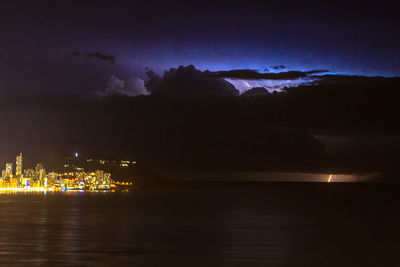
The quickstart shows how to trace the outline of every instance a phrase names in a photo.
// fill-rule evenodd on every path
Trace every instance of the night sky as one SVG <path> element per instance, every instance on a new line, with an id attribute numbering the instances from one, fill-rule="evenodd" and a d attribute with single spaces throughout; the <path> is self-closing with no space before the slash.
<path id="1" fill-rule="evenodd" d="M 298 2 L 267 1 L 103 1 L 1 1 L 0 6 L 0 151 L 0 164 L 4 164 L 21 152 L 30 160 L 56 167 L 68 156 L 78 152 L 83 155 L 132 159 L 158 168 L 197 168 L 215 170 L 241 169 L 246 170 L 332 170 L 397 170 L 400 152 L 400 129 L 398 103 L 400 95 L 400 44 L 398 11 L 391 2 L 318 1 Z"/>
<path id="2" fill-rule="evenodd" d="M 267 68 L 270 72 L 285 71 L 329 70 L 333 74 L 400 76 L 400 38 L 398 32 L 400 21 L 397 10 L 391 2 L 380 1 L 371 3 L 342 1 L 285 2 L 281 1 L 180 1 L 78 1 L 2 1 L 0 5 L 0 86 L 3 91 L 47 92 L 89 94 L 106 89 L 111 84 L 130 79 L 142 87 L 146 67 L 161 75 L 168 68 L 192 64 L 199 70 L 223 71 L 235 69 L 250 69 L 264 72 Z M 233 84 L 241 91 L 254 86 L 275 86 L 269 81 L 253 81 L 248 84 L 236 79 Z M 285 66 L 276 71 L 273 66 Z"/>
<path id="3" fill-rule="evenodd" d="M 0 180 L 0 265 L 38 263 L 46 265 L 71 265 L 250 266 L 399 266 L 400 208 L 400 11 L 395 1 L 314 0 L 310 1 L 225 0 L 145 1 L 121 0 L 0 0 L 0 172 L 12 164 L 13 176 L 5 170 Z M 40 184 L 28 169 L 36 167 L 39 162 L 52 175 L 44 176 L 40 167 Z M 94 179 L 92 172 L 98 169 L 110 173 L 114 184 L 106 179 Z M 115 196 L 101 193 L 108 186 Z"/>

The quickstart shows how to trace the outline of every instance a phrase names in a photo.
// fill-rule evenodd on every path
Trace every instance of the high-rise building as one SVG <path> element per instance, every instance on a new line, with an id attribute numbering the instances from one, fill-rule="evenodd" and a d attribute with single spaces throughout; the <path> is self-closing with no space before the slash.
<path id="1" fill-rule="evenodd" d="M 35 172 L 36 170 L 36 174 L 35 176 L 37 180 L 39 180 L 41 185 L 45 184 L 44 183 L 44 180 L 46 176 L 46 172 L 44 167 L 43 164 L 39 163 L 36 165 Z"/>
<path id="2" fill-rule="evenodd" d="M 22 151 L 19 156 L 16 157 L 16 176 L 21 176 L 23 172 L 22 162 L 23 164 Z"/>
<path id="3" fill-rule="evenodd" d="M 5 177 L 3 175 L 3 178 L 11 178 L 12 177 L 13 169 L 13 164 L 11 163 L 6 163 L 5 176 Z"/>
<path id="4" fill-rule="evenodd" d="M 44 167 L 43 164 L 39 163 L 38 162 L 35 169 L 38 174 L 42 168 L 44 171 Z"/>

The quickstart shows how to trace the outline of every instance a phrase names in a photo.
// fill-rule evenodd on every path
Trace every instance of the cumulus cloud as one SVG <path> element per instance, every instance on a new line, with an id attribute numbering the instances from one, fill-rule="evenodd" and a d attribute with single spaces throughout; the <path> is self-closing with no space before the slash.
<path id="1" fill-rule="evenodd" d="M 137 77 L 131 77 L 126 80 L 121 79 L 114 75 L 112 75 L 109 79 L 107 88 L 101 91 L 97 91 L 97 95 L 101 97 L 112 95 L 124 95 L 132 97 L 142 95 L 148 95 L 149 93 L 146 89 L 144 85 L 144 81 L 141 79 Z"/>
<path id="2" fill-rule="evenodd" d="M 207 72 L 203 72 L 197 69 L 192 65 L 187 66 L 182 66 L 165 71 L 163 77 L 161 77 L 149 69 L 146 73 L 149 78 L 145 84 L 147 90 L 153 94 L 166 95 L 189 96 L 210 95 L 231 96 L 240 94 L 239 92 L 233 85 L 222 78 L 209 76 Z"/>

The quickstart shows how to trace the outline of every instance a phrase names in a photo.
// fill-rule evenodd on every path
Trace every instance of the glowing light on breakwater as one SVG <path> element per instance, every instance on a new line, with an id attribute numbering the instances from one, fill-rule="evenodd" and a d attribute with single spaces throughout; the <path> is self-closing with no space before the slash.
<path id="1" fill-rule="evenodd" d="M 334 175 L 330 174 L 328 179 L 328 183 L 330 183 L 333 176 Z"/>

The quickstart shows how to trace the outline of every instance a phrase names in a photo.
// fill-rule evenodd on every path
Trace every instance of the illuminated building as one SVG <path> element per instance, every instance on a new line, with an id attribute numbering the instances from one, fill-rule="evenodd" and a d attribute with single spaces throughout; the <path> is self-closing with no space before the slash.
<path id="1" fill-rule="evenodd" d="M 131 163 L 132 165 L 136 164 L 136 161 L 121 160 L 120 162 L 120 166 L 123 167 L 128 167 Z"/>
<path id="2" fill-rule="evenodd" d="M 88 172 L 81 168 L 75 167 L 75 171 L 71 171 L 62 173 L 51 172 L 47 173 L 42 163 L 38 163 L 34 169 L 23 169 L 23 163 L 22 152 L 20 155 L 16 157 L 16 168 L 15 175 L 13 175 L 13 163 L 7 163 L 5 168 L 2 172 L 2 176 L 0 179 L 0 191 L 53 191 L 76 190 L 114 190 L 110 187 L 115 187 L 115 185 L 111 179 L 111 174 L 103 171 L 104 170 L 97 170 L 94 172 Z M 130 164 L 132 163 L 129 161 L 120 161 L 115 163 Z M 100 160 L 100 164 L 107 164 L 108 160 Z M 89 162 L 93 162 L 91 159 Z"/>
<path id="3" fill-rule="evenodd" d="M 35 181 L 38 181 L 38 184 L 41 186 L 43 186 L 45 182 L 46 174 L 46 172 L 44 166 L 40 163 L 39 162 L 36 166 L 35 171 Z"/>
<path id="4" fill-rule="evenodd" d="M 13 188 L 17 188 L 19 186 L 19 182 L 17 178 L 11 178 L 10 181 L 10 185 L 9 187 Z"/>
<path id="5" fill-rule="evenodd" d="M 80 185 L 84 185 L 85 183 L 85 172 L 77 172 L 76 175 L 76 179 L 75 177 L 76 182 Z"/>
<path id="6" fill-rule="evenodd" d="M 3 169 L 2 176 L 4 178 L 11 178 L 13 175 L 12 176 L 13 172 L 13 164 L 11 163 L 6 163 L 6 167 L 4 171 Z"/>
<path id="7" fill-rule="evenodd" d="M 97 169 L 96 174 L 95 178 L 96 176 L 96 182 L 94 183 L 98 184 L 102 184 L 103 179 L 104 175 L 104 171 L 100 170 L 98 170 Z"/>
<path id="8" fill-rule="evenodd" d="M 62 188 L 71 189 L 73 189 L 75 186 L 75 180 L 71 177 L 69 178 L 63 178 L 62 181 Z"/>
<path id="9" fill-rule="evenodd" d="M 31 186 L 32 182 L 35 178 L 35 171 L 32 169 L 27 169 L 23 171 L 24 174 L 22 178 L 20 178 L 21 186 L 28 187 L 26 186 Z"/>
<path id="10" fill-rule="evenodd" d="M 41 172 L 39 171 L 43 169 L 44 171 L 44 167 L 41 163 L 37 163 L 35 170 L 37 174 L 38 173 Z"/>
<path id="11" fill-rule="evenodd" d="M 45 179 L 45 183 L 44 181 L 45 186 L 55 186 L 57 184 L 58 180 L 58 176 L 59 176 L 58 174 L 54 172 L 50 172 L 48 175 L 47 179 Z"/>
<path id="12" fill-rule="evenodd" d="M 22 175 L 23 174 L 22 169 L 23 171 L 23 167 L 22 163 L 23 165 L 22 151 L 19 156 L 16 157 L 16 175 L 17 177 Z"/>
<path id="13" fill-rule="evenodd" d="M 104 173 L 104 184 L 111 184 L 111 173 Z"/>
<path id="14" fill-rule="evenodd" d="M 27 169 L 23 171 L 24 175 L 23 176 L 24 178 L 28 178 L 32 179 L 35 178 L 35 171 L 32 169 Z"/>

